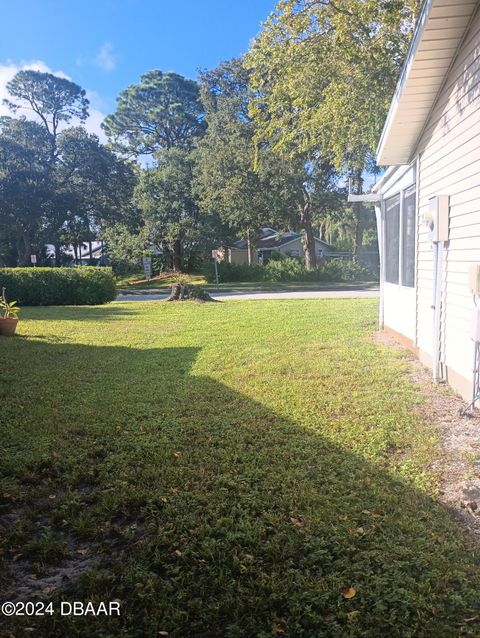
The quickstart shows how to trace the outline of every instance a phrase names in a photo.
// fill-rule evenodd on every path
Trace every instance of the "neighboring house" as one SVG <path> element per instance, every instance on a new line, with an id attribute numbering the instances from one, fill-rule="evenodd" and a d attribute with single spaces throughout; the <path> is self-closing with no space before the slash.
<path id="1" fill-rule="evenodd" d="M 471 335 L 471 322 L 476 300 L 469 286 L 470 265 L 480 263 L 480 15 L 478 1 L 460 0 L 428 0 L 423 7 L 415 34 L 397 87 L 377 150 L 377 164 L 389 167 L 369 196 L 350 196 L 350 201 L 375 201 L 381 261 L 380 325 L 398 337 L 401 342 L 413 349 L 423 362 L 432 368 L 435 380 L 445 380 L 465 398 L 470 398 L 477 389 L 472 364 L 477 349 Z"/>
<path id="2" fill-rule="evenodd" d="M 81 265 L 87 265 L 91 263 L 96 263 L 104 259 L 103 254 L 103 248 L 104 242 L 102 241 L 93 240 L 91 243 L 91 254 L 90 251 L 90 247 L 88 242 L 84 242 L 79 245 L 80 254 L 77 253 L 77 262 Z M 75 253 L 73 245 L 64 246 L 62 251 L 65 256 L 70 259 L 73 265 L 75 262 Z M 46 244 L 45 246 L 47 258 L 55 258 L 55 247 L 51 244 Z"/>
<path id="3" fill-rule="evenodd" d="M 267 264 L 273 251 L 288 256 L 303 259 L 304 253 L 301 234 L 293 231 L 284 233 L 280 233 L 270 227 L 265 227 L 260 230 L 259 237 L 255 244 L 255 263 L 260 263 Z M 242 239 L 235 242 L 228 250 L 227 259 L 229 263 L 238 264 L 243 264 L 248 263 L 248 258 L 247 241 Z M 334 248 L 326 242 L 318 238 L 315 238 L 315 251 L 318 259 L 325 258 L 334 254 Z"/>

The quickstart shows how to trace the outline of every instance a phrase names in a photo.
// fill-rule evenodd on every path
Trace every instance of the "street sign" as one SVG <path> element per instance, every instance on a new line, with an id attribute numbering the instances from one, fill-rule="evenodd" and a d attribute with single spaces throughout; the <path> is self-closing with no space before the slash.
<path id="1" fill-rule="evenodd" d="M 35 266 L 37 262 L 37 256 L 35 254 L 31 254 L 30 256 L 31 264 Z"/>
<path id="2" fill-rule="evenodd" d="M 210 252 L 214 261 L 215 273 L 215 277 L 217 288 L 219 284 L 219 281 L 218 263 L 220 260 L 220 251 L 215 249 Z"/>
<path id="3" fill-rule="evenodd" d="M 152 258 L 147 256 L 143 257 L 143 265 L 146 281 L 150 281 L 152 273 Z"/>

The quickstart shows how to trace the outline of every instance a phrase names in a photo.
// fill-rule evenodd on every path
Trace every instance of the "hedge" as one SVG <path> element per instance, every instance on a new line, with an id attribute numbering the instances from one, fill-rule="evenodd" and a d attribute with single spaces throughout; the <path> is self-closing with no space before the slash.
<path id="1" fill-rule="evenodd" d="M 86 267 L 62 268 L 0 268 L 0 289 L 5 287 L 8 300 L 15 300 L 21 305 L 34 306 L 45 305 L 93 305 L 102 304 L 113 300 L 116 296 L 116 287 L 111 268 L 103 267 Z"/>
<path id="2" fill-rule="evenodd" d="M 300 282 L 338 282 L 373 281 L 377 279 L 377 275 L 361 264 L 351 261 L 336 259 L 324 261 L 313 270 L 307 271 L 303 263 L 297 259 L 287 257 L 280 260 L 271 260 L 265 266 L 254 264 L 232 264 L 225 262 L 219 262 L 218 267 L 221 282 L 250 281 L 258 282 L 262 281 L 283 282 L 293 281 Z M 215 281 L 214 267 L 212 262 L 203 264 L 202 272 L 210 283 Z"/>

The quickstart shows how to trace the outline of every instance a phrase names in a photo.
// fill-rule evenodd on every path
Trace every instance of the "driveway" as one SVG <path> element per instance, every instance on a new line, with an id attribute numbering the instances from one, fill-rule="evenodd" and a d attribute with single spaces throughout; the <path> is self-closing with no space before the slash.
<path id="1" fill-rule="evenodd" d="M 255 299 L 286 299 L 351 298 L 378 297 L 379 289 L 357 290 L 348 289 L 344 290 L 334 289 L 336 290 L 306 291 L 281 291 L 240 293 L 236 292 L 228 293 L 209 290 L 211 297 L 220 301 L 232 299 L 248 300 Z M 169 293 L 160 293 L 157 291 L 151 291 L 139 290 L 135 292 L 122 293 L 117 296 L 117 301 L 127 302 L 154 301 L 165 299 Z"/>

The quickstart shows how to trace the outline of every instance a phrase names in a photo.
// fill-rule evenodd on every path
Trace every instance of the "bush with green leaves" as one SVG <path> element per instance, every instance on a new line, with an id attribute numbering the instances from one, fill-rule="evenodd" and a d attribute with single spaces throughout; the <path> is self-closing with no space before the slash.
<path id="1" fill-rule="evenodd" d="M 377 278 L 370 270 L 360 263 L 348 260 L 338 259 L 332 259 L 323 262 L 314 270 L 306 273 L 305 280 L 331 282 L 373 281 Z"/>
<path id="2" fill-rule="evenodd" d="M 307 272 L 304 265 L 301 261 L 287 256 L 286 258 L 278 260 L 269 260 L 265 267 L 265 280 L 274 282 L 291 281 L 302 281 L 306 276 Z"/>
<path id="3" fill-rule="evenodd" d="M 10 298 L 15 298 L 20 304 L 29 306 L 50 305 L 93 305 L 102 304 L 114 300 L 116 296 L 116 287 L 111 267 L 84 267 L 66 268 L 0 268 L 0 288 L 7 288 Z"/>
<path id="4" fill-rule="evenodd" d="M 253 281 L 258 282 L 262 281 L 281 282 L 295 281 L 300 282 L 338 282 L 373 281 L 378 277 L 360 263 L 347 260 L 336 259 L 326 260 L 319 264 L 314 270 L 308 271 L 300 260 L 288 257 L 277 260 L 270 260 L 265 266 L 254 264 L 232 264 L 221 261 L 218 265 L 219 274 L 221 282 L 244 282 Z M 201 271 L 210 283 L 215 281 L 214 263 L 205 263 Z"/>
<path id="5" fill-rule="evenodd" d="M 233 264 L 223 261 L 218 263 L 218 271 L 221 282 L 235 282 L 254 281 L 256 282 L 265 280 L 265 270 L 263 266 L 256 264 Z M 208 282 L 215 282 L 215 267 L 213 261 L 209 262 L 204 262 L 201 271 L 206 278 Z"/>
<path id="6" fill-rule="evenodd" d="M 145 228 L 143 227 L 134 232 L 127 226 L 120 224 L 116 224 L 104 229 L 103 233 L 106 243 L 106 252 L 115 274 L 122 275 L 138 272 L 142 270 L 142 258 L 145 252 L 145 245 L 147 241 L 147 233 Z"/>

